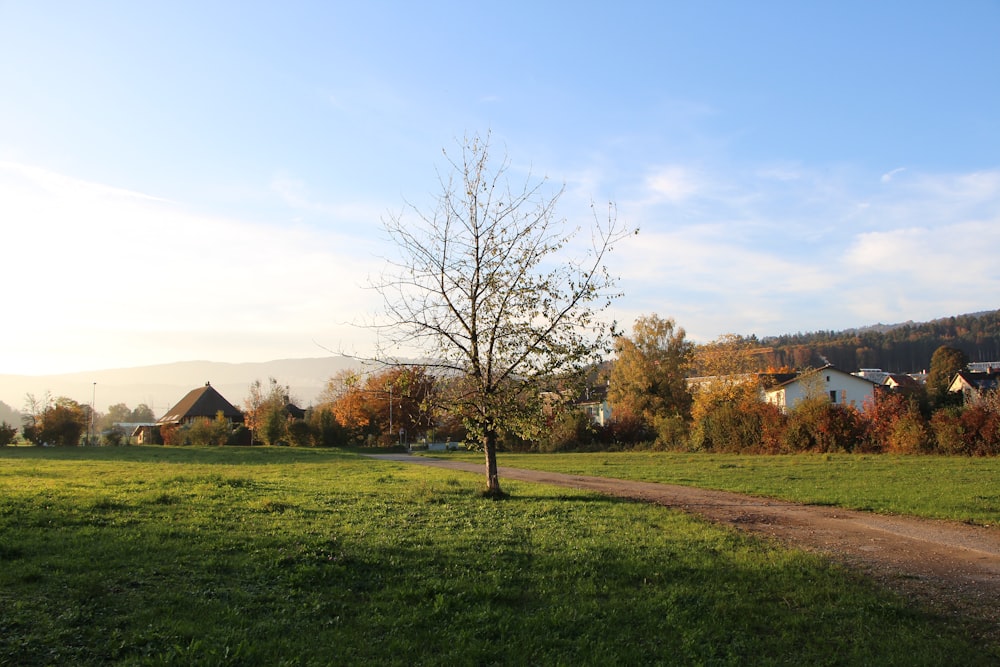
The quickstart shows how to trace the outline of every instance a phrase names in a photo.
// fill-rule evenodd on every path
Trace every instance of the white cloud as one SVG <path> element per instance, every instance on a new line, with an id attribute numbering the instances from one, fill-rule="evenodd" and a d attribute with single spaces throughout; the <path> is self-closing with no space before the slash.
<path id="1" fill-rule="evenodd" d="M 889 183 L 898 174 L 906 170 L 906 167 L 900 167 L 883 174 L 880 179 L 883 184 Z"/>
<path id="2" fill-rule="evenodd" d="M 701 191 L 702 187 L 696 174 L 692 169 L 680 166 L 675 165 L 658 167 L 646 177 L 645 184 L 650 196 L 651 201 L 665 201 L 673 203 L 680 203 L 693 197 Z"/>

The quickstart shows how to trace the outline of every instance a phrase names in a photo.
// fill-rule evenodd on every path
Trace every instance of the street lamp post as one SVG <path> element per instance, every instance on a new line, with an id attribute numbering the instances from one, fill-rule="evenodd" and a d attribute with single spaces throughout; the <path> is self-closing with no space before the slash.
<path id="1" fill-rule="evenodd" d="M 94 432 L 96 393 L 96 381 L 93 382 L 90 421 L 90 426 L 88 436 L 88 444 L 93 444 Z"/>

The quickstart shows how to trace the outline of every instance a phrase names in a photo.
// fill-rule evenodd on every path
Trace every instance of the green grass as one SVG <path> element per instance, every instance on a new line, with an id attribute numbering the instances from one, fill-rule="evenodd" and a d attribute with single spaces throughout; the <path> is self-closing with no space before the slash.
<path id="1" fill-rule="evenodd" d="M 827 505 L 890 514 L 902 514 L 995 526 L 1000 524 L 1000 458 L 831 454 L 759 456 L 696 453 L 624 452 L 620 453 L 500 454 L 499 465 L 565 473 L 677 484 L 725 490 L 810 504 Z M 482 455 L 462 453 L 436 456 L 480 462 Z"/>
<path id="2" fill-rule="evenodd" d="M 546 486 L 506 482 L 511 499 L 495 502 L 480 497 L 481 476 L 371 460 L 340 452 L 261 448 L 131 448 L 109 449 L 0 449 L 0 664 L 5 665 L 328 665 L 333 664 L 564 665 L 706 664 L 844 665 L 997 664 L 1000 648 L 974 639 L 974 630 L 910 606 L 816 556 L 790 551 L 661 507 Z"/>

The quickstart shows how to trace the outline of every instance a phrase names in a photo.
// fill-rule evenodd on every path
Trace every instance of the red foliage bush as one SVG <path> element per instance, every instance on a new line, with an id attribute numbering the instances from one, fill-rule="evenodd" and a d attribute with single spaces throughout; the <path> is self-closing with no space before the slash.
<path id="1" fill-rule="evenodd" d="M 834 404 L 822 399 L 803 401 L 791 411 L 782 444 L 788 452 L 851 452 L 862 438 L 864 430 L 858 411 L 851 407 Z"/>
<path id="2" fill-rule="evenodd" d="M 931 431 L 927 421 L 921 412 L 917 400 L 913 397 L 891 392 L 878 392 L 874 401 L 867 404 L 864 412 L 860 415 L 864 430 L 860 447 L 870 452 L 909 453 L 931 452 L 934 444 Z"/>

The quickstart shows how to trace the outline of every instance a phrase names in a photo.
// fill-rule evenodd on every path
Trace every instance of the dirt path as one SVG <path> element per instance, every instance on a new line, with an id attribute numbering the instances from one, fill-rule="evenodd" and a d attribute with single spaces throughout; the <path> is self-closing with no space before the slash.
<path id="1" fill-rule="evenodd" d="M 1000 642 L 1000 529 L 900 516 L 888 516 L 828 507 L 806 505 L 692 487 L 500 467 L 500 478 L 578 488 L 649 502 L 680 509 L 744 531 L 773 538 L 786 545 L 820 553 L 866 573 L 881 584 L 911 599 L 919 600 L 937 612 L 967 619 L 975 628 L 969 628 L 992 642 Z M 483 465 L 404 455 L 376 455 L 375 458 L 483 474 Z"/>

